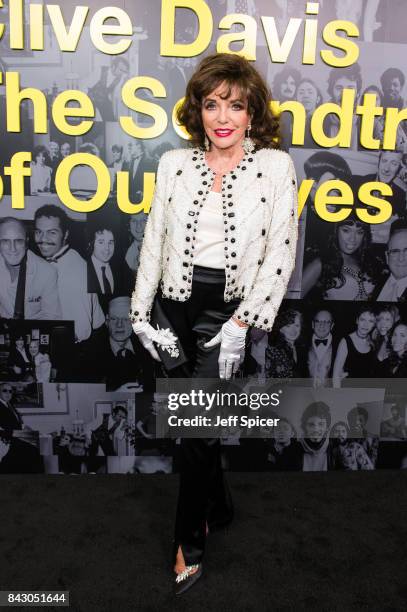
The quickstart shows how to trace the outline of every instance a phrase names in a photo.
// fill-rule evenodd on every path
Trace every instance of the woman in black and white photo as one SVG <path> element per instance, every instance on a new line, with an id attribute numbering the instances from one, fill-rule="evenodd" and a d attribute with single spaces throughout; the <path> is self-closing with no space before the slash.
<path id="1" fill-rule="evenodd" d="M 372 338 L 375 348 L 376 356 L 379 363 L 386 359 L 389 355 L 390 349 L 390 339 L 392 330 L 397 321 L 399 320 L 400 316 L 397 306 L 393 305 L 383 305 L 377 313 L 376 316 L 376 323 L 375 328 L 372 333 Z"/>
<path id="2" fill-rule="evenodd" d="M 377 362 L 372 335 L 376 322 L 376 316 L 372 309 L 364 307 L 360 310 L 356 320 L 356 328 L 352 332 L 341 339 L 338 346 L 333 369 L 333 386 L 340 389 L 343 378 L 368 378 L 374 376 L 377 366 Z"/>
<path id="3" fill-rule="evenodd" d="M 390 347 L 388 357 L 381 362 L 380 367 L 377 368 L 377 375 L 386 378 L 407 378 L 407 323 L 400 321 L 395 325 L 390 338 Z"/>
<path id="4" fill-rule="evenodd" d="M 306 240 L 304 256 L 304 261 L 305 265 L 314 259 L 326 246 L 328 237 L 332 235 L 334 228 L 334 224 L 321 218 L 315 209 L 315 199 L 316 193 L 321 185 L 330 180 L 339 180 L 349 184 L 352 174 L 349 166 L 345 159 L 336 153 L 325 151 L 318 151 L 309 156 L 304 163 L 304 168 L 305 178 L 313 181 L 306 207 Z M 331 205 L 327 205 L 328 210 L 336 210 Z M 336 193 L 332 190 L 332 194 Z"/>
<path id="5" fill-rule="evenodd" d="M 309 295 L 316 298 L 331 300 L 353 300 L 360 301 L 369 300 L 376 284 L 377 265 L 376 259 L 369 250 L 371 242 L 371 234 L 370 225 L 359 220 L 352 212 L 344 221 L 335 223 L 333 234 L 328 238 L 327 247 L 308 264 L 303 271 L 302 284 L 302 297 Z"/>
<path id="6" fill-rule="evenodd" d="M 311 121 L 313 114 L 317 107 L 323 103 L 323 97 L 320 90 L 314 81 L 308 78 L 303 78 L 297 86 L 296 95 L 297 101 L 303 105 L 306 113 L 306 121 L 304 135 L 304 147 L 313 148 L 317 146 L 311 132 Z"/>
<path id="7" fill-rule="evenodd" d="M 266 349 L 265 360 L 265 371 L 266 377 L 277 378 L 290 378 L 301 377 L 304 372 L 304 356 L 301 345 L 299 341 L 302 330 L 302 313 L 293 309 L 288 309 L 282 311 L 277 315 L 273 331 L 270 335 L 269 344 Z"/>
<path id="8" fill-rule="evenodd" d="M 50 192 L 52 169 L 48 151 L 46 147 L 40 144 L 39 146 L 35 147 L 33 151 L 32 158 L 30 184 L 31 195 L 36 195 L 40 193 L 45 193 Z"/>

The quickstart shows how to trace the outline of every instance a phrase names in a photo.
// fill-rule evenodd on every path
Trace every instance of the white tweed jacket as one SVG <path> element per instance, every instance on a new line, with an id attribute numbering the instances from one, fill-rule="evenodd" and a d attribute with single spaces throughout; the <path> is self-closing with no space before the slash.
<path id="1" fill-rule="evenodd" d="M 224 222 L 226 280 L 224 298 L 226 302 L 242 298 L 234 316 L 252 326 L 270 331 L 284 295 L 294 266 L 298 231 L 297 190 L 295 171 L 291 157 L 283 151 L 271 149 L 248 152 L 238 166 L 223 177 L 221 194 Z M 158 165 L 155 191 L 144 234 L 135 286 L 131 301 L 130 319 L 134 322 L 149 321 L 152 304 L 159 284 L 164 297 L 184 302 L 190 297 L 194 262 L 194 246 L 200 213 L 210 190 L 215 175 L 206 163 L 203 149 L 173 149 L 162 156 Z"/>

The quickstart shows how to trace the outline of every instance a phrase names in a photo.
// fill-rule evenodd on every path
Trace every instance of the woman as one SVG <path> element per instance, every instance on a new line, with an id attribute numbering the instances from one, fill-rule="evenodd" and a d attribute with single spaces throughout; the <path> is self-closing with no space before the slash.
<path id="1" fill-rule="evenodd" d="M 266 360 L 265 367 L 266 377 L 277 378 L 290 378 L 301 377 L 302 374 L 301 367 L 303 360 L 298 354 L 298 346 L 297 342 L 300 336 L 302 327 L 302 313 L 293 309 L 289 309 L 278 314 L 276 318 L 271 340 L 269 345 L 266 349 Z"/>
<path id="2" fill-rule="evenodd" d="M 32 156 L 34 160 L 31 165 L 31 170 L 30 185 L 31 195 L 35 195 L 42 192 L 49 192 L 50 190 L 52 170 L 48 152 L 45 146 L 40 145 L 34 148 Z"/>
<path id="3" fill-rule="evenodd" d="M 331 459 L 331 465 L 332 469 L 336 469 L 349 471 L 366 470 L 373 470 L 374 466 L 367 453 L 361 444 L 350 437 L 350 431 L 345 422 L 339 421 L 332 427 L 330 437 L 331 437 L 329 454 Z"/>
<path id="4" fill-rule="evenodd" d="M 314 297 L 330 300 L 369 300 L 376 283 L 377 263 L 369 249 L 371 242 L 370 225 L 362 222 L 353 213 L 343 221 L 336 223 L 333 233 L 328 239 L 327 248 L 323 250 L 304 268 L 302 280 L 302 297 L 306 296 L 313 289 Z"/>
<path id="5" fill-rule="evenodd" d="M 310 156 L 304 163 L 304 171 L 306 179 L 313 180 L 306 211 L 306 246 L 304 254 L 304 260 L 305 264 L 314 259 L 326 245 L 327 237 L 331 235 L 334 224 L 321 218 L 315 209 L 315 199 L 316 193 L 321 185 L 330 180 L 339 180 L 349 184 L 351 180 L 352 174 L 348 163 L 340 155 L 327 151 L 318 151 Z M 336 211 L 334 206 L 328 205 L 328 209 L 332 212 Z"/>
<path id="6" fill-rule="evenodd" d="M 376 316 L 376 326 L 372 333 L 372 338 L 375 348 L 376 356 L 379 364 L 389 356 L 390 347 L 389 347 L 391 332 L 395 324 L 400 319 L 399 311 L 397 307 L 393 305 L 388 305 L 380 308 L 380 309 Z"/>
<path id="7" fill-rule="evenodd" d="M 129 231 L 132 241 L 126 252 L 125 259 L 127 265 L 130 270 L 132 275 L 137 271 L 139 260 L 141 245 L 145 227 L 147 217 L 144 211 L 131 216 L 129 222 Z"/>
<path id="8" fill-rule="evenodd" d="M 322 93 L 313 80 L 305 78 L 299 82 L 296 92 L 296 100 L 303 105 L 306 113 L 306 121 L 304 135 L 304 142 L 303 147 L 310 148 L 317 148 L 317 145 L 312 135 L 311 128 L 311 122 L 314 111 L 322 104 L 323 100 Z"/>
<path id="9" fill-rule="evenodd" d="M 157 359 L 158 355 L 153 343 L 165 347 L 177 342 L 186 354 L 185 362 L 177 368 L 167 368 L 171 377 L 231 378 L 244 359 L 246 335 L 250 325 L 270 332 L 294 266 L 297 232 L 297 195 L 295 173 L 291 157 L 276 149 L 278 124 L 269 107 L 271 97 L 266 84 L 251 63 L 234 53 L 207 56 L 200 64 L 188 84 L 184 101 L 178 113 L 178 121 L 185 126 L 191 136 L 191 148 L 170 151 L 163 155 L 158 166 L 156 189 L 144 236 L 130 314 L 135 332 L 144 346 Z M 175 589 L 178 594 L 188 589 L 201 576 L 207 521 L 210 528 L 223 525 L 231 520 L 232 508 L 220 467 L 220 445 L 217 439 L 182 439 L 180 447 L 180 488 L 176 520 L 174 549 L 176 580 Z M 155 330 L 149 323 L 154 297 L 172 327 L 173 333 Z"/>
<path id="10" fill-rule="evenodd" d="M 384 378 L 393 378 L 391 377 L 403 378 L 407 378 L 407 323 L 402 322 L 400 321 L 394 328 L 390 340 L 390 347 L 389 356 L 382 361 L 380 368 L 378 368 L 378 375 Z"/>
<path id="11" fill-rule="evenodd" d="M 14 339 L 14 345 L 11 349 L 7 361 L 7 365 L 9 369 L 11 377 L 10 380 L 24 380 L 26 373 L 30 370 L 31 364 L 30 359 L 25 346 L 25 341 L 23 336 L 19 335 Z"/>
<path id="12" fill-rule="evenodd" d="M 351 378 L 367 378 L 373 376 L 377 367 L 377 363 L 372 339 L 371 335 L 375 325 L 376 319 L 374 312 L 370 308 L 364 307 L 360 311 L 356 319 L 356 329 L 352 332 L 341 339 L 339 343 L 334 363 L 333 372 L 333 384 L 334 388 L 340 388 L 342 379 L 346 377 Z"/>

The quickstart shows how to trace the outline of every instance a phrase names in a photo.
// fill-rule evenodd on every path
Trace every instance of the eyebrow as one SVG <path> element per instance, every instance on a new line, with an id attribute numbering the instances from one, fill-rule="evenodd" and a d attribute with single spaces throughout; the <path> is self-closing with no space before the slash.
<path id="1" fill-rule="evenodd" d="M 241 98 L 237 98 L 235 99 L 231 99 L 230 102 L 232 103 L 239 102 L 244 103 L 245 101 L 245 100 Z M 216 98 L 204 97 L 203 101 L 205 102 L 210 101 L 216 101 Z M 221 96 L 217 96 L 224 100 L 229 100 L 229 98 L 222 98 Z"/>

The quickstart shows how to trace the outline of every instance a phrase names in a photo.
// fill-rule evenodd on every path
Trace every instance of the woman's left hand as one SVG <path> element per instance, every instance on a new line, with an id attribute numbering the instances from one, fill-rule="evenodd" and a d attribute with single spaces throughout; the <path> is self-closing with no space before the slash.
<path id="1" fill-rule="evenodd" d="M 218 361 L 219 365 L 219 375 L 221 379 L 230 379 L 233 374 L 236 373 L 244 358 L 246 334 L 248 330 L 248 326 L 241 326 L 231 318 L 223 324 L 220 332 L 209 341 L 204 344 L 204 348 L 210 348 L 220 344 L 220 352 Z"/>

